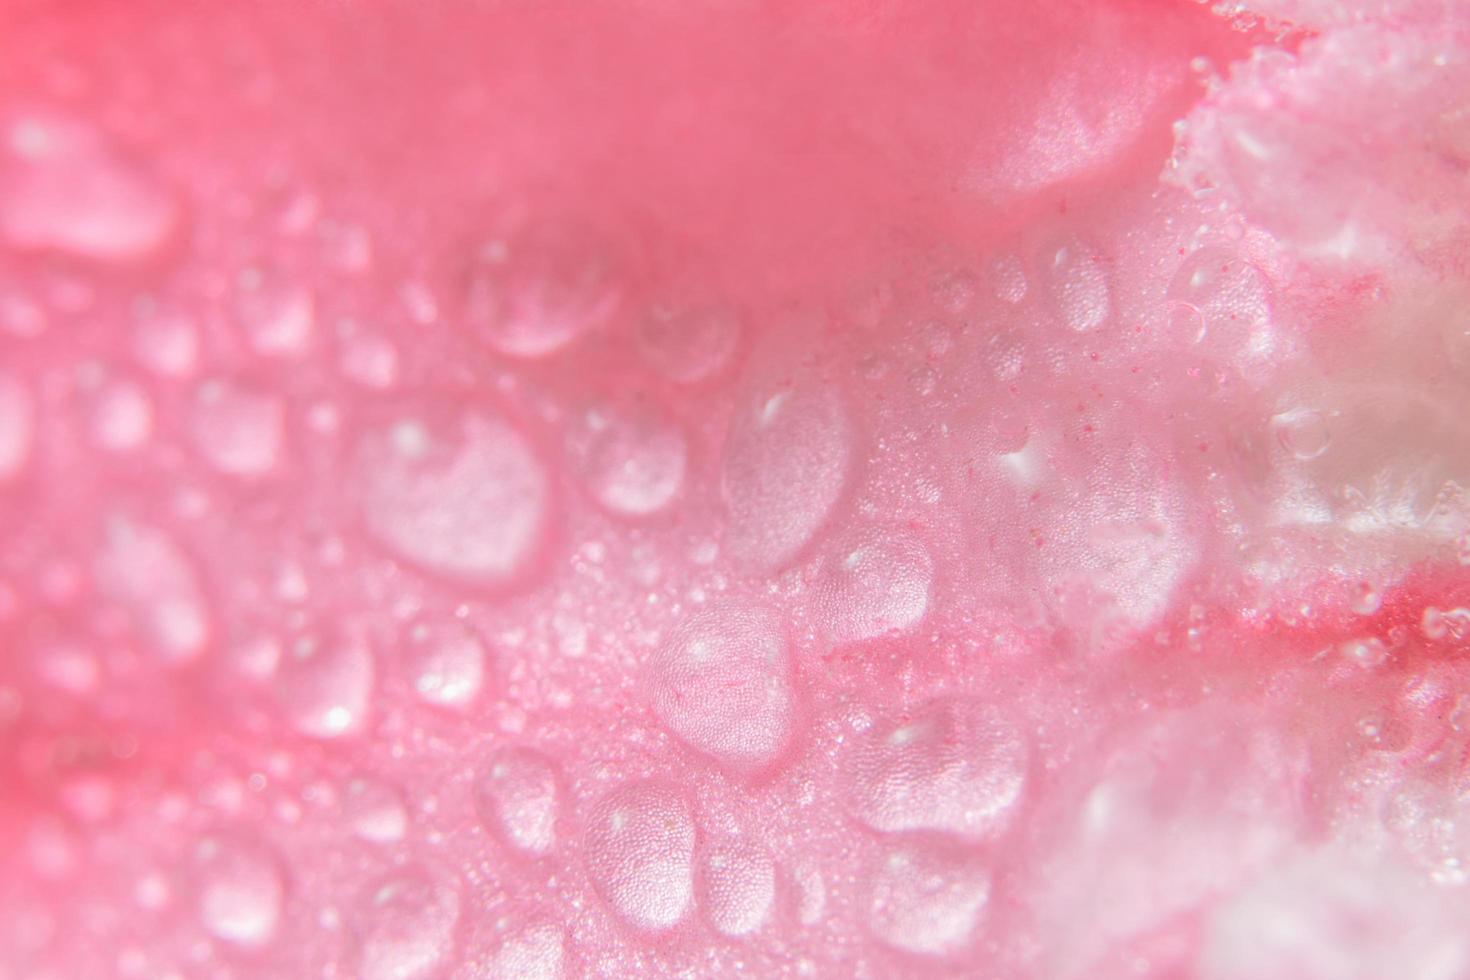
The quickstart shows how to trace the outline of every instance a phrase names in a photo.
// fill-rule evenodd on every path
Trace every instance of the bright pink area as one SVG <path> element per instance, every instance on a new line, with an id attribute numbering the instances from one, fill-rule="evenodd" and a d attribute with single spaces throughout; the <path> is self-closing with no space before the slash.
<path id="1" fill-rule="evenodd" d="M 177 3 L 7 0 L 0 21 L 0 977 L 558 977 L 603 976 L 1454 978 L 1470 976 L 1466 762 L 1470 741 L 1470 466 L 1466 463 L 1470 18 L 1435 0 L 828 2 Z"/>

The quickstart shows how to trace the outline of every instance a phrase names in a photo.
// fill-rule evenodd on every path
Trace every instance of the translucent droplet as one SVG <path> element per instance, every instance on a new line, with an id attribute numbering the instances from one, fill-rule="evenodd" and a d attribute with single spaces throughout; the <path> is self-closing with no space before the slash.
<path id="1" fill-rule="evenodd" d="M 693 904 L 693 857 L 696 830 L 688 804 L 680 792 L 658 783 L 633 783 L 612 791 L 597 803 L 588 817 L 585 839 L 585 855 L 593 884 L 615 912 L 635 928 L 653 932 L 669 929 L 687 916 Z"/>
<path id="2" fill-rule="evenodd" d="M 485 980 L 562 980 L 566 975 L 566 938 L 561 928 L 551 924 L 541 924 L 528 927 L 506 938 L 483 965 Z"/>
<path id="3" fill-rule="evenodd" d="M 1015 727 L 976 701 L 943 699 L 928 704 L 909 716 L 890 720 L 869 729 L 851 751 L 846 769 L 849 780 L 847 798 L 852 815 L 873 829 L 884 832 L 939 831 L 974 840 L 991 839 L 1006 829 L 1015 818 L 1026 788 L 1029 757 L 1027 741 Z"/>
<path id="4" fill-rule="evenodd" d="M 192 319 L 179 313 L 155 309 L 150 306 L 141 313 L 133 332 L 132 347 L 134 355 L 139 364 L 156 374 L 171 377 L 187 377 L 197 370 L 200 358 L 200 342 L 197 327 Z"/>
<path id="5" fill-rule="evenodd" d="M 1274 416 L 1271 425 L 1279 444 L 1294 457 L 1300 460 L 1311 460 L 1326 452 L 1331 442 L 1331 435 L 1326 418 L 1320 412 L 1309 409 L 1294 409 Z"/>
<path id="6" fill-rule="evenodd" d="M 647 364 L 665 378 L 683 384 L 692 384 L 708 380 L 721 372 L 733 357 L 743 329 L 740 315 L 732 308 L 715 301 L 702 302 L 672 299 L 652 305 L 638 322 L 636 329 L 636 342 L 640 353 Z"/>
<path id="7" fill-rule="evenodd" d="M 0 236 L 14 248 L 27 251 L 54 251 L 79 259 L 112 263 L 131 263 L 155 256 L 175 237 L 182 217 L 178 198 L 155 175 L 130 159 L 94 128 L 84 123 L 50 114 L 30 113 L 0 121 Z"/>
<path id="8" fill-rule="evenodd" d="M 1049 269 L 1053 293 L 1057 307 L 1068 327 L 1077 332 L 1088 332 L 1103 326 L 1112 315 L 1112 296 L 1107 273 L 1100 256 L 1090 246 L 1078 241 L 1070 241 L 1058 247 L 1050 254 Z"/>
<path id="9" fill-rule="evenodd" d="M 313 738 L 330 739 L 356 734 L 365 726 L 375 682 L 376 671 L 371 650 L 361 640 L 343 637 L 330 642 L 301 640 L 284 655 L 276 679 L 277 698 L 290 723 L 301 733 Z"/>
<path id="10" fill-rule="evenodd" d="M 302 282 L 283 274 L 250 269 L 240 275 L 233 300 L 233 312 L 236 322 L 246 341 L 257 354 L 266 357 L 292 358 L 303 355 L 311 347 L 316 327 L 316 301 L 313 292 Z"/>
<path id="11" fill-rule="evenodd" d="M 686 462 L 686 445 L 682 431 L 667 414 L 647 400 L 627 399 L 620 402 L 607 402 L 587 411 L 568 432 L 567 449 L 570 466 L 593 499 L 612 514 L 633 518 L 648 516 L 667 508 L 683 487 Z"/>
<path id="12" fill-rule="evenodd" d="M 1256 331 L 1271 323 L 1273 298 L 1270 282 L 1258 268 L 1245 261 L 1233 250 L 1225 246 L 1209 245 L 1196 250 L 1187 257 L 1169 284 L 1166 294 L 1175 308 L 1192 311 L 1187 318 L 1190 327 L 1177 335 L 1192 340 L 1211 335 L 1238 342 L 1246 340 Z M 1185 336 L 1196 329 L 1199 337 Z"/>
<path id="13" fill-rule="evenodd" d="M 477 700 L 485 683 L 487 654 L 483 642 L 469 627 L 453 621 L 436 623 L 420 622 L 409 628 L 403 650 L 403 658 L 410 681 L 417 696 L 427 704 L 452 709 L 465 709 Z"/>
<path id="14" fill-rule="evenodd" d="M 200 384 L 195 396 L 191 424 L 191 431 L 195 448 L 207 463 L 222 474 L 245 479 L 258 478 L 271 474 L 278 467 L 284 442 L 285 406 L 278 396 L 254 385 L 230 380 L 216 379 Z"/>
<path id="15" fill-rule="evenodd" d="M 352 381 L 365 387 L 382 390 L 390 389 L 398 382 L 400 371 L 400 360 L 398 350 L 388 338 L 373 334 L 355 333 L 343 341 L 339 359 L 340 367 L 344 375 Z"/>
<path id="16" fill-rule="evenodd" d="M 434 975 L 453 956 L 456 927 L 462 910 L 459 890 L 448 883 L 433 880 L 425 873 L 411 869 L 397 872 L 372 888 L 365 896 L 358 921 L 361 940 L 359 976 L 364 980 L 423 980 Z"/>
<path id="17" fill-rule="evenodd" d="M 1205 319 L 1200 310 L 1190 303 L 1176 301 L 1169 304 L 1167 316 L 1169 337 L 1192 344 L 1200 343 L 1206 337 L 1207 329 Z"/>
<path id="18" fill-rule="evenodd" d="M 1382 603 L 1382 594 L 1371 582 L 1362 582 L 1353 588 L 1351 603 L 1351 609 L 1359 615 L 1372 615 L 1380 610 Z"/>
<path id="19" fill-rule="evenodd" d="M 1340 654 L 1349 661 L 1366 668 L 1378 667 L 1388 659 L 1388 649 L 1382 641 L 1376 638 L 1361 638 L 1343 642 L 1339 648 Z"/>
<path id="20" fill-rule="evenodd" d="M 775 867 L 767 853 L 755 844 L 739 840 L 717 843 L 704 852 L 702 866 L 702 907 L 712 926 L 718 931 L 728 936 L 744 936 L 759 930 L 769 920 L 774 906 L 776 882 Z"/>
<path id="21" fill-rule="evenodd" d="M 734 415 L 725 446 L 722 473 L 722 489 L 728 515 L 726 550 L 737 562 L 753 570 L 772 571 L 790 564 L 814 538 L 836 507 L 851 475 L 854 436 L 842 395 L 833 386 L 811 379 L 797 386 L 786 381 L 784 375 L 753 386 Z"/>
<path id="22" fill-rule="evenodd" d="M 31 454 L 34 431 L 34 404 L 28 388 L 20 379 L 8 374 L 0 374 L 0 482 L 14 479 L 25 469 Z"/>
<path id="23" fill-rule="evenodd" d="M 182 664 L 200 657 L 212 640 L 212 620 L 196 570 L 175 541 L 160 530 L 119 519 L 108 523 L 104 545 L 97 557 L 94 570 L 99 591 L 126 608 L 135 624 L 163 661 Z"/>
<path id="24" fill-rule="evenodd" d="M 484 411 L 431 422 L 427 413 L 408 415 L 367 432 L 360 443 L 355 471 L 363 516 L 369 532 L 383 548 L 401 560 L 449 578 L 487 586 L 508 586 L 528 571 L 537 555 L 550 524 L 551 483 L 545 468 L 522 433 L 501 416 Z"/>
<path id="25" fill-rule="evenodd" d="M 555 844 L 560 805 L 560 792 L 557 772 L 551 760 L 535 750 L 511 748 L 499 752 L 489 760 L 478 776 L 475 785 L 476 807 L 485 826 L 509 847 L 537 858 L 549 854 Z"/>
<path id="26" fill-rule="evenodd" d="M 209 837 L 200 842 L 196 849 L 199 913 L 205 928 L 218 939 L 244 947 L 261 947 L 273 940 L 280 923 L 285 892 L 284 878 L 278 859 L 269 849 L 252 841 L 223 837 Z"/>
<path id="27" fill-rule="evenodd" d="M 766 607 L 730 601 L 690 615 L 678 625 L 650 662 L 650 691 L 655 714 L 674 735 L 733 771 L 764 770 L 781 756 L 792 736 L 795 720 L 795 694 L 792 686 L 789 644 L 781 619 Z"/>
<path id="28" fill-rule="evenodd" d="M 840 536 L 829 550 L 818 587 L 820 608 L 830 637 L 836 643 L 855 642 L 911 632 L 923 622 L 929 611 L 934 571 L 931 556 L 917 536 L 903 528 L 871 527 L 856 529 Z"/>
<path id="29" fill-rule="evenodd" d="M 874 873 L 869 908 L 869 925 L 876 937 L 884 943 L 910 953 L 932 956 L 955 955 L 969 944 L 989 902 L 991 887 L 989 872 L 970 855 L 949 845 L 915 843 L 892 849 L 884 855 Z"/>
<path id="30" fill-rule="evenodd" d="M 365 841 L 382 844 L 395 843 L 403 839 L 407 831 L 409 818 L 402 796 L 396 788 L 389 784 L 369 778 L 355 778 L 348 783 L 342 795 L 341 807 L 344 821 L 356 836 Z"/>
<path id="31" fill-rule="evenodd" d="M 607 325 L 622 305 L 624 288 L 610 248 L 592 227 L 574 219 L 543 214 L 511 216 L 493 237 L 485 238 L 470 257 L 464 281 L 464 315 L 471 329 L 492 348 L 512 357 L 540 358 L 560 350 L 585 333 Z"/>
<path id="32" fill-rule="evenodd" d="M 92 398 L 90 425 L 93 443 L 107 452 L 124 453 L 136 450 L 146 444 L 152 435 L 154 418 L 152 404 L 144 390 L 137 385 L 126 381 L 107 382 Z"/>

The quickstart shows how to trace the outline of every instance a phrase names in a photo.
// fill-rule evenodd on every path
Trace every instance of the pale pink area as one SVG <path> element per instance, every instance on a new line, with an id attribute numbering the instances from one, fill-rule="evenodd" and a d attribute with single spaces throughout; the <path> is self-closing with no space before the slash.
<path id="1" fill-rule="evenodd" d="M 1459 980 L 1470 975 L 1470 497 L 1470 211 L 1470 8 L 1444 0 L 687 0 L 165 3 L 160 0 L 0 0 L 0 978 L 249 978 L 898 977 Z"/>

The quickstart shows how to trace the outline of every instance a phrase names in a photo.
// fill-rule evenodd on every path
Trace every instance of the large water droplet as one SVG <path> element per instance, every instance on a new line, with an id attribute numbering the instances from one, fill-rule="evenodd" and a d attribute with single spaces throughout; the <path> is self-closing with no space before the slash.
<path id="1" fill-rule="evenodd" d="M 0 482 L 14 479 L 26 466 L 31 454 L 34 426 L 34 404 L 29 390 L 21 380 L 8 374 L 0 374 Z"/>
<path id="2" fill-rule="evenodd" d="M 561 980 L 566 974 L 566 939 L 562 929 L 549 923 L 530 926 L 506 938 L 488 959 L 477 966 L 476 978 L 482 975 L 488 980 Z"/>
<path id="3" fill-rule="evenodd" d="M 853 432 L 842 397 L 834 386 L 812 378 L 789 380 L 790 375 L 780 375 L 751 386 L 732 420 L 723 460 L 722 489 L 728 515 L 726 542 L 730 557 L 753 570 L 774 570 L 791 563 L 812 540 L 833 511 L 847 483 L 853 455 Z"/>
<path id="4" fill-rule="evenodd" d="M 452 709 L 466 709 L 478 698 L 485 683 L 486 667 L 486 651 L 483 643 L 473 630 L 459 622 L 418 622 L 409 628 L 404 644 L 402 656 L 411 683 L 417 696 L 427 704 Z"/>
<path id="5" fill-rule="evenodd" d="M 372 652 L 361 639 L 341 636 L 329 641 L 302 639 L 283 657 L 276 676 L 277 698 L 289 721 L 301 733 L 314 738 L 329 739 L 355 734 L 365 725 L 374 688 L 376 671 Z"/>
<path id="6" fill-rule="evenodd" d="M 1249 339 L 1252 333 L 1267 325 L 1271 321 L 1273 298 L 1270 282 L 1258 268 L 1245 261 L 1232 249 L 1217 244 L 1196 249 L 1185 259 L 1168 286 L 1167 297 L 1175 305 L 1190 310 L 1191 342 L 1201 334 L 1239 343 Z"/>
<path id="7" fill-rule="evenodd" d="M 399 871 L 372 888 L 366 896 L 358 922 L 361 941 L 360 977 L 364 980 L 421 980 L 434 975 L 452 956 L 461 906 L 460 892 L 449 883 L 436 881 L 416 870 Z"/>
<path id="8" fill-rule="evenodd" d="M 636 928 L 648 931 L 666 930 L 685 918 L 693 903 L 693 854 L 696 830 L 687 802 L 678 791 L 658 783 L 634 783 L 615 789 L 596 804 L 588 818 L 585 840 L 587 865 L 595 887 L 616 913 Z"/>
<path id="9" fill-rule="evenodd" d="M 693 384 L 713 377 L 726 367 L 733 356 L 742 331 L 741 319 L 734 309 L 717 302 L 690 302 L 682 300 L 671 300 L 655 304 L 646 311 L 636 326 L 636 340 L 639 351 L 647 364 L 664 377 L 682 384 Z"/>
<path id="10" fill-rule="evenodd" d="M 200 385 L 196 393 L 191 422 L 191 432 L 195 448 L 207 463 L 222 474 L 247 479 L 269 475 L 278 466 L 284 440 L 285 405 L 277 395 L 251 384 L 215 378 Z"/>
<path id="11" fill-rule="evenodd" d="M 739 771 L 759 770 L 776 761 L 789 743 L 794 727 L 795 704 L 787 635 L 779 616 L 764 606 L 730 602 L 691 615 L 679 624 L 653 657 L 650 666 L 650 689 L 654 710 L 664 725 L 680 739 L 727 767 Z"/>
<path id="12" fill-rule="evenodd" d="M 560 350 L 585 333 L 603 327 L 615 316 L 623 301 L 623 283 L 610 248 L 594 228 L 578 220 L 550 215 L 525 213 L 508 216 L 492 237 L 485 238 L 470 257 L 464 280 L 464 314 L 470 327 L 491 347 L 513 357 L 540 358 Z"/>
<path id="13" fill-rule="evenodd" d="M 452 579 L 488 586 L 509 586 L 531 567 L 548 529 L 551 487 L 545 468 L 524 436 L 504 418 L 488 412 L 477 412 L 434 423 L 424 414 L 409 415 L 368 432 L 359 447 L 357 472 L 362 512 L 369 533 L 391 554 L 423 569 Z"/>
<path id="14" fill-rule="evenodd" d="M 198 890 L 199 914 L 206 929 L 217 938 L 240 946 L 257 947 L 265 945 L 275 936 L 280 922 L 285 890 L 283 874 L 276 856 L 264 846 L 248 840 L 225 837 L 209 837 L 200 842 L 195 853 L 199 879 Z"/>
<path id="15" fill-rule="evenodd" d="M 0 123 L 0 236 L 15 248 L 27 251 L 52 251 L 87 260 L 116 263 L 138 261 L 156 255 L 176 235 L 182 212 L 177 198 L 155 176 L 128 158 L 97 131 L 84 123 L 41 112 L 13 116 Z"/>
<path id="16" fill-rule="evenodd" d="M 1103 326 L 1112 315 L 1112 295 L 1107 273 L 1101 258 L 1094 249 L 1081 241 L 1069 241 L 1057 247 L 1051 254 L 1048 266 L 1055 301 L 1066 325 L 1076 332 L 1087 332 Z"/>
<path id="17" fill-rule="evenodd" d="M 403 839 L 406 833 L 409 817 L 402 796 L 392 785 L 370 778 L 361 777 L 350 780 L 343 793 L 341 805 L 344 822 L 359 839 L 375 843 L 394 843 Z"/>
<path id="18" fill-rule="evenodd" d="M 702 867 L 702 907 L 712 926 L 727 936 L 743 936 L 759 930 L 770 918 L 775 898 L 775 867 L 768 854 L 760 847 L 748 841 L 736 840 L 714 844 L 705 851 Z"/>
<path id="19" fill-rule="evenodd" d="M 1270 424 L 1279 444 L 1295 458 L 1303 461 L 1314 459 L 1326 452 L 1331 442 L 1331 434 L 1326 418 L 1316 410 L 1299 408 L 1280 413 L 1273 417 Z"/>
<path id="20" fill-rule="evenodd" d="M 851 530 L 834 541 L 824 564 L 819 587 L 819 601 L 830 639 L 839 644 L 910 632 L 923 622 L 929 611 L 934 571 L 933 562 L 926 548 L 915 534 L 902 528 L 869 528 Z"/>
<path id="21" fill-rule="evenodd" d="M 849 757 L 848 805 L 855 817 L 873 829 L 886 832 L 941 831 L 976 840 L 990 838 L 1007 828 L 1019 808 L 1027 782 L 1028 746 L 1020 731 L 977 702 L 945 699 L 928 704 L 912 715 L 873 726 L 854 747 Z"/>
<path id="22" fill-rule="evenodd" d="M 570 466 L 593 499 L 614 515 L 636 518 L 651 515 L 665 509 L 677 496 L 685 479 L 686 445 L 683 433 L 669 415 L 649 401 L 638 398 L 601 404 L 588 410 L 568 432 L 567 447 Z"/>
<path id="23" fill-rule="evenodd" d="M 510 748 L 497 753 L 482 770 L 475 783 L 476 807 L 486 827 L 511 848 L 536 857 L 549 853 L 555 844 L 560 805 L 559 781 L 554 764 L 539 752 L 529 749 Z"/>
<path id="24" fill-rule="evenodd" d="M 144 636 L 162 659 L 173 664 L 191 661 L 201 655 L 212 639 L 213 625 L 197 573 L 176 542 L 160 530 L 117 518 L 107 525 L 104 545 L 97 557 L 94 569 L 99 591 L 125 607 Z"/>
<path id="25" fill-rule="evenodd" d="M 920 955 L 943 956 L 955 954 L 968 945 L 990 899 L 990 875 L 973 857 L 954 847 L 916 842 L 888 851 L 874 873 L 869 909 L 869 927 L 880 940 L 899 949 Z"/>
<path id="26" fill-rule="evenodd" d="M 307 352 L 314 337 L 316 325 L 316 302 L 314 294 L 305 284 L 286 275 L 251 268 L 240 275 L 233 301 L 234 317 L 246 341 L 256 353 L 266 357 L 297 357 Z"/>
<path id="27" fill-rule="evenodd" d="M 153 406 L 145 391 L 139 385 L 123 380 L 105 382 L 93 395 L 91 400 L 89 425 L 93 442 L 99 449 L 114 453 L 124 453 L 134 451 L 146 444 L 152 435 L 154 420 Z"/>

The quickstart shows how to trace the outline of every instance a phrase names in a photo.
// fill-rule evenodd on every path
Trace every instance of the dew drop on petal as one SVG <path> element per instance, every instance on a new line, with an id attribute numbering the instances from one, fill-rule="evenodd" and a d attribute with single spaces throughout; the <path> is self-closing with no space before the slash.
<path id="1" fill-rule="evenodd" d="M 421 621 L 414 624 L 408 629 L 403 642 L 402 656 L 414 693 L 426 704 L 452 709 L 465 709 L 477 700 L 484 686 L 487 672 L 487 653 L 483 642 L 470 627 L 456 621 L 438 622 Z"/>
<path id="2" fill-rule="evenodd" d="M 847 761 L 849 809 L 860 822 L 882 832 L 939 831 L 974 840 L 993 838 L 1012 824 L 1027 785 L 1028 743 L 1018 729 L 979 702 L 943 699 L 926 704 L 912 714 L 873 725 L 853 747 Z"/>
<path id="3" fill-rule="evenodd" d="M 461 912 L 461 897 L 457 888 L 447 882 L 434 880 L 422 871 L 409 869 L 396 872 L 371 887 L 363 897 L 357 922 L 360 939 L 360 976 L 365 980 L 423 980 L 434 975 L 453 957 L 456 930 Z"/>
<path id="4" fill-rule="evenodd" d="M 300 734 L 319 739 L 332 739 L 357 734 L 365 726 L 376 679 L 376 669 L 372 652 L 363 640 L 349 637 L 326 639 L 302 639 L 284 654 L 275 679 L 278 701 L 291 724 Z"/>
<path id="5" fill-rule="evenodd" d="M 536 557 L 550 523 L 551 484 L 547 471 L 523 434 L 502 416 L 483 410 L 434 424 L 414 413 L 367 431 L 359 446 L 355 473 L 361 509 L 368 533 L 390 554 L 424 570 L 455 581 L 494 587 L 509 586 L 526 573 Z"/>
<path id="6" fill-rule="evenodd" d="M 792 686 L 789 641 L 782 621 L 770 608 L 731 600 L 694 613 L 679 624 L 654 655 L 650 665 L 650 689 L 654 710 L 662 723 L 681 740 L 733 771 L 755 771 L 769 766 L 779 758 L 791 740 L 795 721 L 795 693 Z"/>
<path id="7" fill-rule="evenodd" d="M 218 939 L 240 946 L 257 947 L 266 945 L 274 938 L 281 920 L 285 891 L 284 876 L 277 857 L 262 845 L 243 839 L 212 836 L 201 840 L 195 850 L 196 871 L 198 878 L 199 915 L 206 929 Z"/>
<path id="8" fill-rule="evenodd" d="M 584 844 L 590 875 L 599 893 L 619 916 L 639 930 L 654 932 L 670 929 L 688 914 L 693 904 L 693 856 L 696 828 L 687 801 L 677 790 L 659 783 L 641 782 L 614 789 L 595 804 L 587 820 Z"/>
<path id="9" fill-rule="evenodd" d="M 534 749 L 509 748 L 496 753 L 482 768 L 475 781 L 475 805 L 485 827 L 512 849 L 534 857 L 545 856 L 555 847 L 561 799 L 558 774 L 553 761 Z"/>

